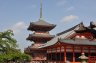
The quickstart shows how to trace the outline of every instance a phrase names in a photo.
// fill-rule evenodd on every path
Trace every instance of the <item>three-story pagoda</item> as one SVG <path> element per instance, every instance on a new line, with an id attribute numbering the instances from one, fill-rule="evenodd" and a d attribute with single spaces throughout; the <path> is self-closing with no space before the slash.
<path id="1" fill-rule="evenodd" d="M 52 35 L 50 35 L 49 31 L 50 31 L 57 25 L 51 24 L 45 21 L 42 17 L 42 1 L 41 3 L 40 6 L 41 4 L 40 13 L 40 17 L 38 21 L 36 22 L 31 22 L 28 28 L 28 30 L 33 31 L 33 33 L 28 35 L 30 36 L 27 37 L 27 40 L 33 41 L 35 43 L 33 44 L 30 46 L 29 46 L 25 49 L 25 53 L 30 54 L 32 57 L 32 61 L 33 63 L 36 62 L 34 63 L 38 62 L 42 62 L 46 61 L 46 50 L 40 49 L 38 48 L 43 45 L 48 41 L 52 39 L 52 38 L 56 36 Z"/>

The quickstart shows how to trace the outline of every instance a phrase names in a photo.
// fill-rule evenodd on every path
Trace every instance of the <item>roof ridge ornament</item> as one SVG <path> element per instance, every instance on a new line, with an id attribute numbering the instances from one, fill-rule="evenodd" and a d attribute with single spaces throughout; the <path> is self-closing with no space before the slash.
<path id="1" fill-rule="evenodd" d="M 40 19 L 38 20 L 42 20 L 42 0 L 40 0 Z"/>

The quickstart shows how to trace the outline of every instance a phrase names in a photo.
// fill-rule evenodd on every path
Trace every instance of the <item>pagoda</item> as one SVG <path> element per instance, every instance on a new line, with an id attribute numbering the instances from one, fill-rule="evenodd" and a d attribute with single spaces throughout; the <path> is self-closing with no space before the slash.
<path id="1" fill-rule="evenodd" d="M 33 33 L 28 35 L 30 36 L 27 37 L 27 40 L 29 40 L 35 43 L 33 44 L 32 45 L 27 47 L 24 52 L 32 56 L 32 63 L 36 63 L 40 62 L 44 63 L 45 60 L 46 62 L 46 50 L 42 49 L 39 49 L 39 47 L 44 45 L 47 41 L 49 41 L 54 37 L 56 36 L 54 35 L 50 35 L 49 31 L 50 31 L 57 25 L 51 24 L 45 21 L 42 17 L 42 0 L 41 1 L 40 7 L 41 5 L 40 10 L 40 17 L 38 21 L 36 22 L 31 22 L 28 28 L 28 30 L 33 31 Z"/>

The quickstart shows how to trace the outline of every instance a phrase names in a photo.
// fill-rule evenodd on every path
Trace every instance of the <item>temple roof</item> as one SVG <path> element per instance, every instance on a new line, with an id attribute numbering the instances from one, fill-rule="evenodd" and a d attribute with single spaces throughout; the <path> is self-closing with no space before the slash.
<path id="1" fill-rule="evenodd" d="M 72 31 L 72 32 L 85 30 L 85 27 L 82 22 L 69 29 L 64 31 L 57 34 L 58 36 L 64 34 L 68 33 L 68 32 Z"/>
<path id="2" fill-rule="evenodd" d="M 67 38 L 73 34 L 76 34 L 76 33 L 84 33 L 84 32 L 88 32 L 92 34 L 94 38 L 96 38 L 96 27 L 90 28 L 92 25 L 90 25 L 90 27 L 86 27 L 84 25 L 82 22 L 79 24 L 67 30 L 64 31 L 57 34 L 58 36 L 63 36 L 64 38 Z M 94 24 L 94 26 L 96 25 Z M 67 36 L 66 36 L 67 35 Z M 65 37 L 66 36 L 66 37 Z"/>
<path id="3" fill-rule="evenodd" d="M 96 23 L 94 22 L 90 22 L 90 26 L 88 27 L 93 28 L 95 28 L 96 27 Z"/>
<path id="4" fill-rule="evenodd" d="M 89 45 L 96 46 L 96 40 L 91 40 L 93 41 L 86 39 L 74 39 L 76 40 L 70 39 L 60 39 L 60 42 L 67 44 L 80 45 Z"/>
<path id="5" fill-rule="evenodd" d="M 75 29 L 75 32 L 83 32 L 87 31 L 86 28 L 83 23 L 80 23 L 78 26 L 80 27 L 77 29 Z"/>
<path id="6" fill-rule="evenodd" d="M 96 46 L 96 40 L 92 41 L 87 39 L 74 39 L 76 40 L 70 39 L 57 39 L 59 38 L 56 39 L 46 43 L 38 48 L 44 48 L 50 46 L 54 45 L 53 46 L 55 45 L 53 44 L 57 44 L 55 43 L 60 42 L 65 44 L 78 45 L 83 45 Z"/>
<path id="7" fill-rule="evenodd" d="M 46 30 L 45 31 L 49 31 L 52 30 L 56 25 L 48 23 L 48 22 L 44 21 L 43 19 L 39 19 L 39 21 L 36 22 L 31 22 L 29 27 L 28 27 L 28 30 L 36 31 L 36 30 L 44 30 L 44 28 L 46 28 Z M 39 28 L 38 27 L 39 27 Z M 37 28 L 38 28 L 38 29 Z"/>
<path id="8" fill-rule="evenodd" d="M 59 36 L 63 34 L 67 33 L 74 30 L 74 29 L 78 29 L 80 27 L 78 27 L 81 23 L 69 29 L 64 31 L 57 34 Z"/>

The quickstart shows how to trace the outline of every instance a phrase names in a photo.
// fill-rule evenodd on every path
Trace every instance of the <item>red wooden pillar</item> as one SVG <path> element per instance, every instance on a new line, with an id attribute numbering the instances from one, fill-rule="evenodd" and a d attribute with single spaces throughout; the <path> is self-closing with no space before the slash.
<path id="1" fill-rule="evenodd" d="M 51 55 L 51 63 L 52 61 L 52 48 L 50 53 Z"/>
<path id="2" fill-rule="evenodd" d="M 49 53 L 47 53 L 47 58 L 46 56 L 47 63 L 49 59 Z"/>
<path id="3" fill-rule="evenodd" d="M 96 46 L 95 49 L 96 51 Z M 96 52 L 95 53 L 96 55 Z M 96 57 L 95 56 L 95 58 L 96 58 Z"/>
<path id="4" fill-rule="evenodd" d="M 57 63 L 57 46 L 56 48 L 56 63 Z"/>
<path id="5" fill-rule="evenodd" d="M 64 63 L 66 62 L 66 46 L 64 46 Z"/>
<path id="6" fill-rule="evenodd" d="M 47 47 L 47 55 L 46 59 L 48 62 L 49 55 L 48 52 L 49 54 L 48 50 L 49 51 Z"/>
<path id="7" fill-rule="evenodd" d="M 50 49 L 49 48 L 48 53 L 48 63 L 50 60 L 50 51 L 49 53 Z"/>
<path id="8" fill-rule="evenodd" d="M 75 56 L 74 49 L 74 45 L 72 49 L 73 51 L 73 62 L 75 62 Z"/>
<path id="9" fill-rule="evenodd" d="M 60 47 L 60 63 L 61 63 L 61 45 Z"/>
<path id="10" fill-rule="evenodd" d="M 88 56 L 92 55 L 90 53 L 90 47 L 88 47 Z"/>
<path id="11" fill-rule="evenodd" d="M 90 47 L 88 47 L 88 62 L 90 62 L 90 59 L 89 61 L 90 58 L 90 54 L 91 56 L 90 51 Z"/>
<path id="12" fill-rule="evenodd" d="M 81 53 L 84 53 L 83 48 L 81 45 Z"/>

